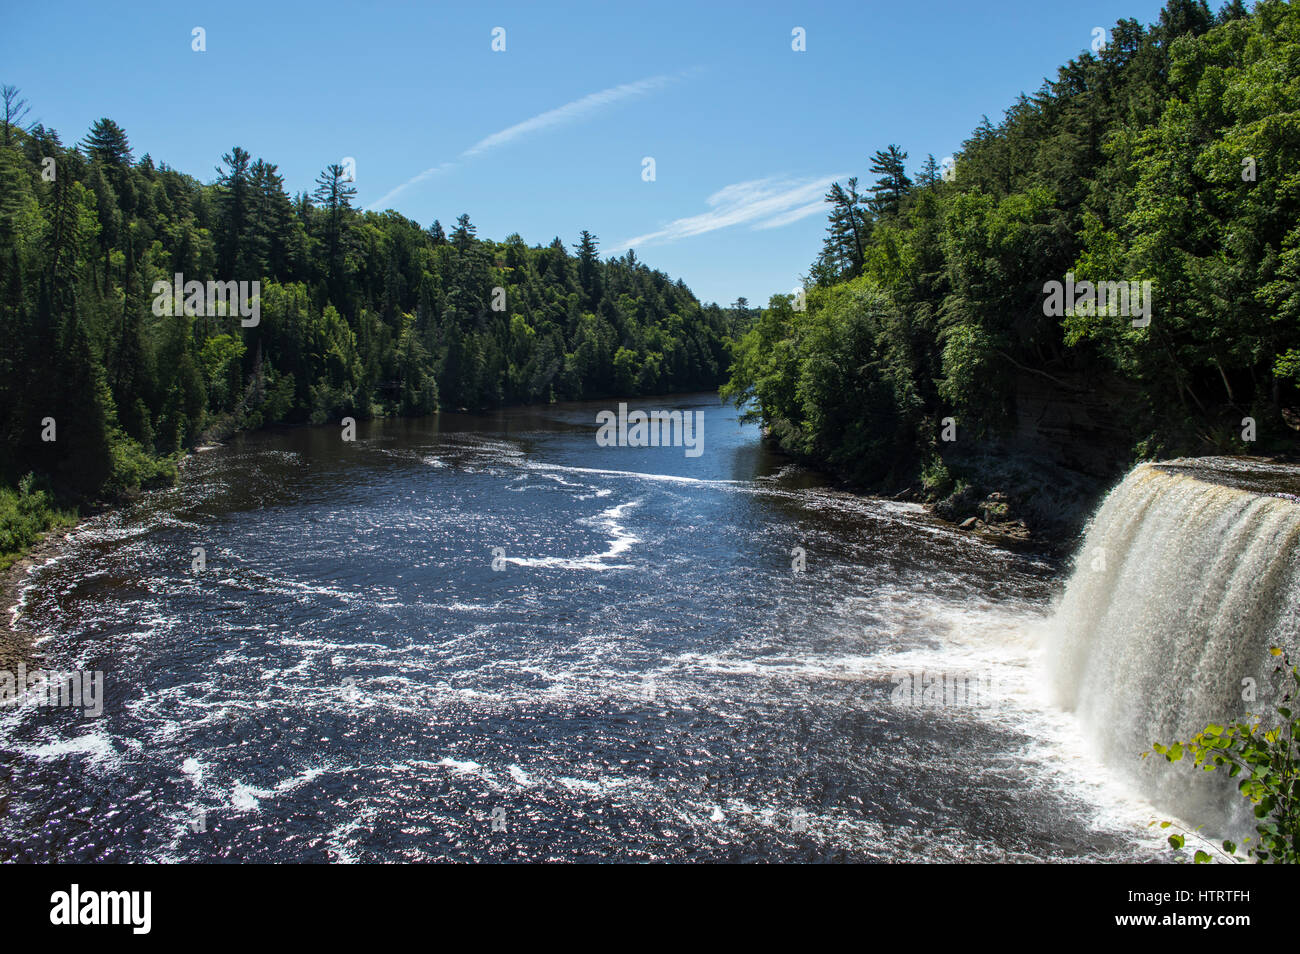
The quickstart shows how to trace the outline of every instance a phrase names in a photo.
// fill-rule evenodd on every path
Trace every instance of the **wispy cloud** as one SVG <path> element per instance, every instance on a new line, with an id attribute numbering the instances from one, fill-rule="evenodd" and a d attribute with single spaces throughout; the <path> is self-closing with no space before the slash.
<path id="1" fill-rule="evenodd" d="M 601 109 L 627 99 L 644 95 L 661 89 L 677 80 L 680 76 L 670 75 L 660 75 L 593 93 L 554 109 L 545 112 L 486 137 L 461 153 L 461 159 L 474 158 L 523 136 L 560 125 L 576 122 Z"/>
<path id="2" fill-rule="evenodd" d="M 449 161 L 425 170 L 405 182 L 400 184 L 366 207 L 369 210 L 378 211 L 388 207 L 391 200 L 407 189 L 434 176 L 447 171 L 456 167 L 457 163 Z"/>
<path id="3" fill-rule="evenodd" d="M 456 161 L 447 161 L 423 171 L 390 191 L 366 207 L 373 210 L 384 208 L 395 197 L 412 186 L 455 168 L 462 162 L 474 159 L 523 137 L 559 126 L 578 122 L 598 111 L 628 99 L 647 95 L 668 86 L 694 71 L 676 74 L 659 75 L 598 91 L 503 129 L 480 140 L 460 153 Z"/>
<path id="4" fill-rule="evenodd" d="M 812 179 L 798 179 L 771 177 L 731 184 L 710 195 L 706 201 L 709 210 L 698 215 L 676 219 L 661 229 L 624 241 L 609 250 L 613 252 L 649 245 L 663 244 L 733 226 L 750 223 L 753 230 L 778 228 L 824 210 L 824 194 L 832 183 L 843 178 L 843 174 Z"/>

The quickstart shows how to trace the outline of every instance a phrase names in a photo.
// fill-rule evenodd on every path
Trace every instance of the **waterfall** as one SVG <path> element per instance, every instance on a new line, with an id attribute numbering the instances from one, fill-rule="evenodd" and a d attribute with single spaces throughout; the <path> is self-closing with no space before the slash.
<path id="1" fill-rule="evenodd" d="M 1156 742 L 1184 741 L 1207 726 L 1259 712 L 1272 719 L 1281 695 L 1270 646 L 1282 646 L 1296 658 L 1300 631 L 1300 504 L 1294 495 L 1275 492 L 1280 480 L 1293 490 L 1298 472 L 1280 466 L 1213 458 L 1136 466 L 1106 498 L 1092 519 L 1063 598 L 1050 624 L 1046 646 L 1051 687 L 1059 706 L 1074 711 L 1102 761 L 1124 773 L 1158 809 L 1178 816 L 1212 834 L 1249 834 L 1252 816 L 1223 769 L 1210 774 L 1191 767 L 1190 760 L 1171 765 L 1159 756 L 1139 759 Z"/>

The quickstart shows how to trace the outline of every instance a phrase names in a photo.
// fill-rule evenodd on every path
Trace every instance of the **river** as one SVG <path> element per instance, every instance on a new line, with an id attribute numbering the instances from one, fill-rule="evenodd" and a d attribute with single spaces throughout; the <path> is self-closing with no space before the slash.
<path id="1" fill-rule="evenodd" d="M 1168 855 L 1146 824 L 1159 814 L 1099 764 L 1073 717 L 1049 702 L 1039 632 L 1062 593 L 1067 569 L 1045 557 L 1007 550 L 933 520 L 917 505 L 849 495 L 765 450 L 758 431 L 710 394 L 629 403 L 703 413 L 703 453 L 689 457 L 682 447 L 599 447 L 595 403 L 359 423 L 352 442 L 335 425 L 250 433 L 187 460 L 179 483 L 81 525 L 56 557 L 33 570 L 18 611 L 50 668 L 104 672 L 103 715 L 31 706 L 0 708 L 0 861 L 398 861 L 446 860 L 903 861 L 1154 860 Z M 908 673 L 975 675 L 978 692 L 950 701 L 899 694 Z"/>

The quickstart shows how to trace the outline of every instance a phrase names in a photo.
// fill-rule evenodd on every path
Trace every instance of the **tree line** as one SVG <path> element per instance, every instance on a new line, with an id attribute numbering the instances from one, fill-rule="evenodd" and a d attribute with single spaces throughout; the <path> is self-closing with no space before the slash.
<path id="1" fill-rule="evenodd" d="M 66 146 L 55 131 L 27 121 L 30 108 L 16 88 L 4 86 L 0 132 L 0 335 L 0 482 L 11 496 L 19 481 L 74 502 L 102 498 L 173 476 L 175 456 L 204 438 L 275 423 L 322 422 L 355 417 L 716 388 L 725 379 L 736 312 L 700 303 L 685 285 L 639 262 L 634 252 L 602 261 L 597 238 L 585 230 L 571 248 L 558 238 L 544 246 L 528 246 L 516 233 L 499 242 L 480 238 L 466 214 L 448 232 L 437 220 L 426 228 L 394 211 L 360 211 L 346 169 L 327 165 L 310 194 L 289 195 L 276 165 L 234 146 L 207 185 L 145 155 L 136 160 L 126 132 L 110 118 L 100 119 L 78 145 Z M 260 283 L 259 320 L 244 323 L 232 315 L 155 309 L 155 283 L 169 287 L 178 273 L 186 280 Z"/>
<path id="2" fill-rule="evenodd" d="M 1023 383 L 1054 391 L 1060 403 L 1103 400 L 1114 445 L 1107 450 L 1116 469 L 1137 458 L 1212 453 L 1294 452 L 1300 423 L 1300 47 L 1300 9 L 1279 0 L 1265 0 L 1249 10 L 1237 0 L 1213 14 L 1204 0 L 1170 0 L 1153 26 L 1122 19 L 1101 50 L 1074 58 L 1034 94 L 1021 96 L 997 126 L 984 119 L 949 163 L 929 157 L 912 178 L 896 144 L 874 154 L 875 185 L 860 192 L 857 178 L 831 187 L 828 236 L 806 279 L 806 300 L 775 295 L 740 342 L 725 395 L 750 408 L 782 445 L 860 483 L 879 485 L 925 484 L 971 438 L 991 447 L 1024 432 Z M 1070 278 L 1077 282 L 1150 282 L 1153 315 L 1146 326 L 1085 303 L 1054 314 L 1044 305 L 1046 284 Z M 954 425 L 961 438 L 947 444 L 943 430 Z"/>

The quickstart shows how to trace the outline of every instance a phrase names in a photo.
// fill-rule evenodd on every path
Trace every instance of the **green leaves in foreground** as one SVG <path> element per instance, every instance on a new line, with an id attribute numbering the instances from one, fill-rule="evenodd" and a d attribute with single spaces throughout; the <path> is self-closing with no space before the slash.
<path id="1" fill-rule="evenodd" d="M 1187 742 L 1155 743 L 1151 749 L 1173 763 L 1191 755 L 1193 765 L 1207 772 L 1226 767 L 1230 777 L 1239 778 L 1238 792 L 1253 803 L 1258 841 L 1245 855 L 1260 862 L 1300 863 L 1300 720 L 1287 704 L 1275 707 L 1280 718 L 1279 724 L 1267 728 L 1261 719 L 1224 725 L 1211 724 Z M 1275 672 L 1287 674 L 1292 688 L 1281 700 L 1288 704 L 1300 687 L 1300 673 L 1281 649 L 1273 646 L 1269 652 L 1281 661 Z M 1175 851 L 1184 848 L 1184 834 L 1171 834 L 1167 840 Z M 1237 859 L 1237 844 L 1226 839 L 1222 844 L 1223 854 Z M 1197 864 L 1213 860 L 1199 849 L 1193 858 Z M 1169 828 L 1173 823 L 1166 821 L 1160 827 Z"/>

